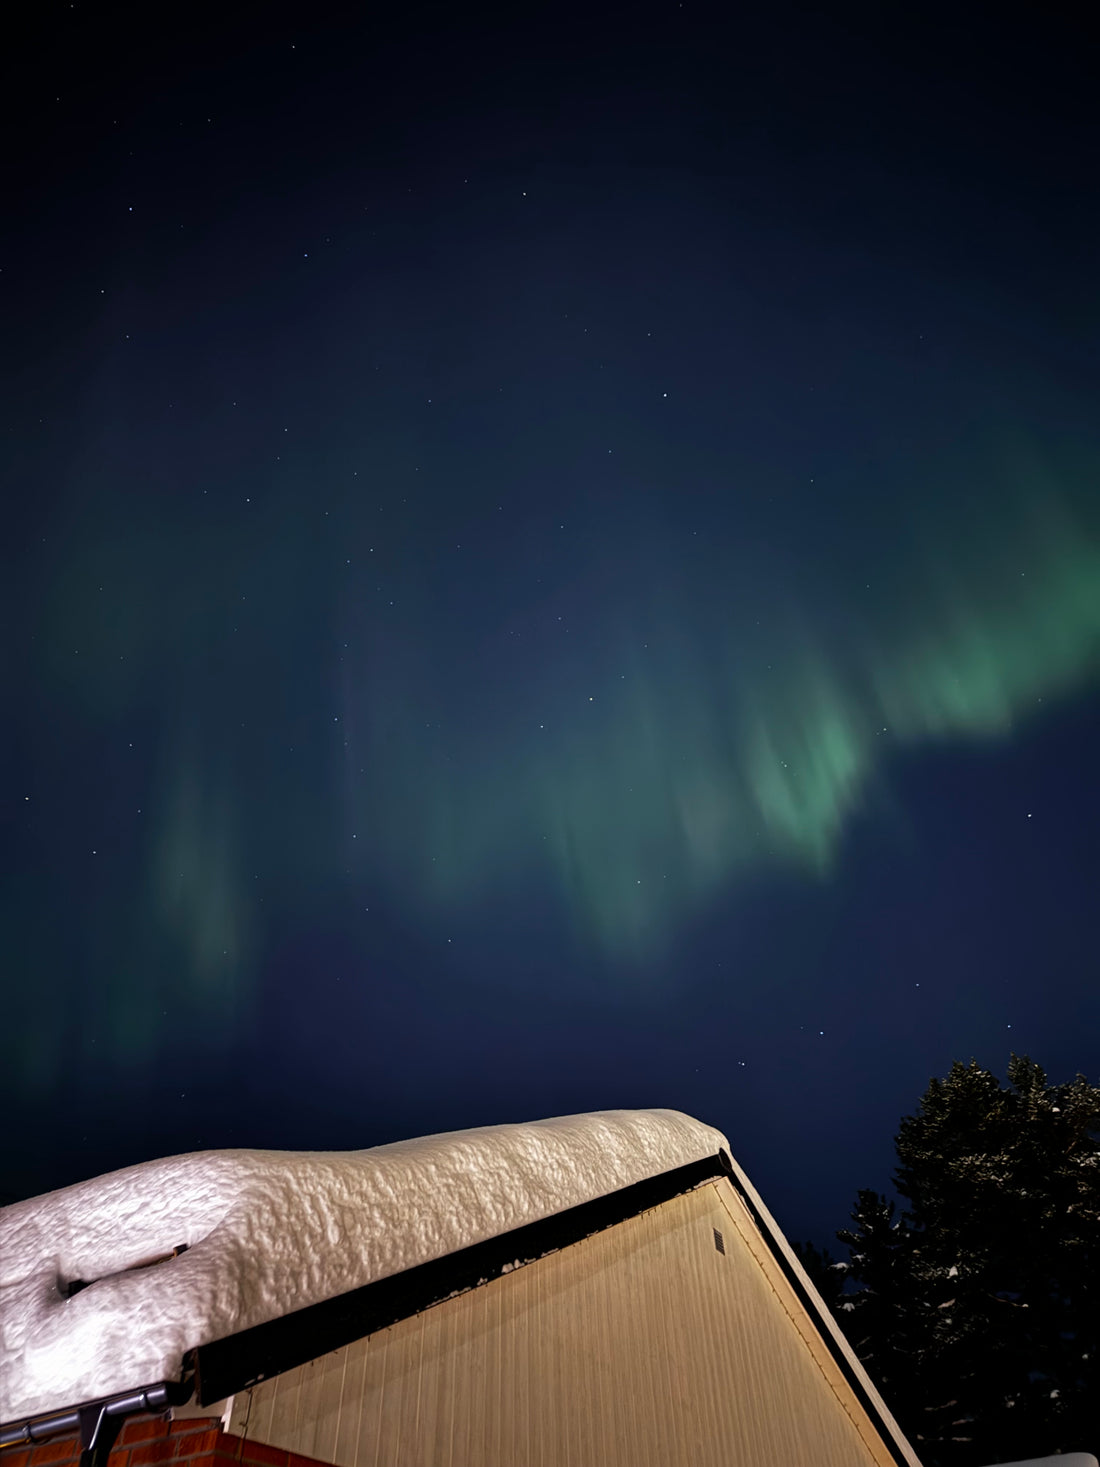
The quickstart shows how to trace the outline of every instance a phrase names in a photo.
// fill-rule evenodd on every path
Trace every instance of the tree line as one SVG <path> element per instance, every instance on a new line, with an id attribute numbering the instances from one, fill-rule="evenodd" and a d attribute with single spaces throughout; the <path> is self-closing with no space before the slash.
<path id="1" fill-rule="evenodd" d="M 1100 1090 L 1081 1077 L 1053 1086 L 1038 1063 L 1013 1055 L 1005 1084 L 975 1062 L 954 1064 L 945 1079 L 932 1079 L 915 1113 L 902 1119 L 896 1140 L 894 1187 L 904 1207 L 871 1190 L 859 1191 L 850 1227 L 836 1233 L 849 1255 L 843 1262 L 809 1243 L 795 1245 L 801 1260 L 926 1467 L 969 1467 L 1071 1451 L 1100 1452 Z"/>

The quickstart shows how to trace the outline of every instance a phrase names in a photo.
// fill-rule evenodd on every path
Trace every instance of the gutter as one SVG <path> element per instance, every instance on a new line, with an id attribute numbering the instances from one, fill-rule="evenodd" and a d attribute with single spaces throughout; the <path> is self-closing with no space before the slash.
<path id="1" fill-rule="evenodd" d="M 122 1395 L 94 1401 L 55 1415 L 27 1420 L 22 1423 L 0 1428 L 0 1448 L 19 1445 L 34 1445 L 48 1438 L 78 1430 L 81 1442 L 80 1467 L 107 1467 L 108 1459 L 127 1417 L 142 1413 L 155 1413 L 186 1403 L 193 1395 L 193 1376 L 185 1373 L 184 1380 L 176 1382 L 162 1382 Z"/>

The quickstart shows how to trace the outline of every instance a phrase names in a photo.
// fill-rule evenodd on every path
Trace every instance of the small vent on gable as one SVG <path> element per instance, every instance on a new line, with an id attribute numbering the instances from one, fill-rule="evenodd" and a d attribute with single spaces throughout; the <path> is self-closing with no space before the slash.
<path id="1" fill-rule="evenodd" d="M 725 1255 L 725 1249 L 724 1238 L 722 1232 L 715 1228 L 713 1230 L 714 1243 L 716 1250 L 721 1254 Z"/>

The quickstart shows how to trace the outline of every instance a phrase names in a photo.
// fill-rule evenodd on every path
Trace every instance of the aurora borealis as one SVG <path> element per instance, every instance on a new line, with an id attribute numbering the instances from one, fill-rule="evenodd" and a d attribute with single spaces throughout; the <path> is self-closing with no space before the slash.
<path id="1" fill-rule="evenodd" d="M 870 1178 L 899 1112 L 950 1061 L 1030 1049 L 1051 1070 L 1096 1067 L 1100 1012 L 1093 982 L 1100 711 L 1100 449 L 1096 198 L 1083 185 L 1100 132 L 1069 23 L 987 29 L 858 13 L 640 11 L 627 31 L 609 15 L 359 16 L 323 5 L 309 18 L 229 6 L 187 24 L 117 11 L 29 21 L 10 88 L 31 131 L 0 271 L 11 329 L 5 380 L 7 790 L 3 910 L 6 1104 L 20 1119 L 0 1193 L 28 1192 L 133 1159 L 206 1145 L 359 1146 L 431 1130 L 615 1105 L 674 1105 L 726 1130 L 797 1237 Z"/>
<path id="2" fill-rule="evenodd" d="M 368 869 L 400 874 L 394 890 L 450 918 L 494 898 L 518 876 L 551 883 L 584 937 L 617 959 L 644 963 L 663 956 L 682 925 L 748 868 L 783 860 L 826 878 L 835 865 L 846 822 L 862 810 L 874 783 L 915 744 L 1004 737 L 1097 677 L 1100 639 L 1100 539 L 1056 474 L 1006 457 L 1003 463 L 976 458 L 966 469 L 983 485 L 972 512 L 934 505 L 931 525 L 903 509 L 884 529 L 888 544 L 862 556 L 878 584 L 858 581 L 859 567 L 771 556 L 769 538 L 747 551 L 732 538 L 697 549 L 685 533 L 670 575 L 669 533 L 625 549 L 626 532 L 594 552 L 597 566 L 614 562 L 623 581 L 608 594 L 597 571 L 560 601 L 534 598 L 510 628 L 488 628 L 458 672 L 458 692 L 446 688 L 443 659 L 420 672 L 380 666 L 351 643 L 344 662 L 367 672 L 368 697 L 348 678 L 349 763 L 361 758 L 382 777 L 349 777 L 350 820 Z M 452 624 L 447 606 L 436 604 L 418 628 L 417 646 L 432 651 L 433 627 Z M 1081 503 L 1096 480 L 1092 466 L 1078 462 L 1068 478 Z M 521 671 L 534 643 L 536 677 Z M 557 605 L 583 608 L 569 625 Z"/>

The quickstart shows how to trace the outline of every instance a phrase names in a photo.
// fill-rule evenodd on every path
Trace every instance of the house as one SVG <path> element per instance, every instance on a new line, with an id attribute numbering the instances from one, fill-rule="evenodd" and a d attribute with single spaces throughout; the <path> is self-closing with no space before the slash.
<path id="1" fill-rule="evenodd" d="M 7 1446 L 0 1467 L 57 1467 L 81 1456 L 83 1467 L 229 1467 L 357 1467 L 449 1463 L 462 1467 L 613 1463 L 729 1467 L 920 1467 L 917 1459 L 720 1133 L 676 1111 L 609 1112 L 453 1133 L 352 1153 L 205 1152 L 133 1167 L 0 1210 L 0 1444 Z"/>

